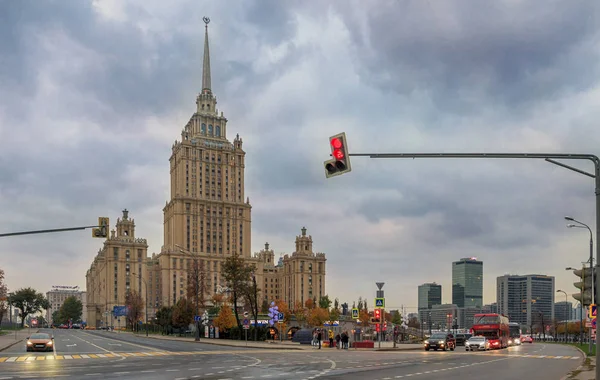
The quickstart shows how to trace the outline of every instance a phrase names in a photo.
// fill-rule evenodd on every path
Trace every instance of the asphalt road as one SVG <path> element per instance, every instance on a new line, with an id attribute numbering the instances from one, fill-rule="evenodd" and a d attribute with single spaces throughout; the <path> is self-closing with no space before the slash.
<path id="1" fill-rule="evenodd" d="M 237 379 L 265 379 L 272 378 L 300 380 L 320 378 L 329 379 L 354 379 L 385 380 L 418 377 L 424 379 L 448 379 L 485 378 L 489 380 L 521 379 L 526 378 L 560 379 L 581 364 L 582 359 L 578 351 L 567 346 L 539 343 L 495 351 L 468 353 L 461 347 L 453 352 L 396 351 L 392 352 L 358 351 L 330 349 L 314 349 L 305 351 L 250 349 L 235 347 L 227 347 L 180 341 L 167 341 L 107 332 L 93 332 L 78 330 L 53 330 L 55 337 L 56 353 L 25 353 L 25 345 L 18 345 L 0 353 L 0 380 L 28 378 L 115 379 L 199 379 L 214 380 Z"/>

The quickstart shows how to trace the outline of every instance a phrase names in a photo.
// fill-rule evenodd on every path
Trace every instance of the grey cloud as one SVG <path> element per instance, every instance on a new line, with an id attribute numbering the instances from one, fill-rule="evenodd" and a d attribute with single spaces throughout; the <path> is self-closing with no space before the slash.
<path id="1" fill-rule="evenodd" d="M 533 3 L 469 2 L 448 2 L 435 8 L 430 2 L 387 2 L 355 17 L 368 17 L 369 35 L 367 42 L 358 28 L 350 28 L 358 47 L 356 57 L 367 65 L 361 73 L 365 82 L 408 96 L 415 91 L 424 90 L 433 99 L 438 110 L 451 113 L 477 113 L 482 96 L 499 105 L 510 107 L 511 111 L 526 110 L 537 100 L 555 98 L 562 90 L 580 91 L 590 87 L 589 77 L 598 70 L 587 62 L 595 53 L 581 44 L 596 33 L 595 21 L 600 9 L 595 1 L 568 3 L 554 1 L 542 8 Z M 356 18 L 346 12 L 349 25 Z M 576 53 L 578 59 L 573 59 L 568 55 Z"/>

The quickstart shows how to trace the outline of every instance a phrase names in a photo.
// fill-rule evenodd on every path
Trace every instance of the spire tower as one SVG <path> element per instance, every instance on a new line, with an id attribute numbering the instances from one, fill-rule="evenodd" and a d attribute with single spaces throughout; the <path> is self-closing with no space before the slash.
<path id="1" fill-rule="evenodd" d="M 205 24 L 205 31 L 204 52 L 203 61 L 202 84 L 202 92 L 209 94 L 211 93 L 211 83 L 210 60 L 209 46 L 208 33 L 208 25 L 211 20 L 207 17 L 202 17 Z"/>

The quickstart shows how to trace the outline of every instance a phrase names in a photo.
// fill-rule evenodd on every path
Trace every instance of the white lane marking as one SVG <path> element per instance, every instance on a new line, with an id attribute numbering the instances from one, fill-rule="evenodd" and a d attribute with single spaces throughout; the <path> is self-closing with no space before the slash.
<path id="1" fill-rule="evenodd" d="M 165 350 L 161 350 L 151 347 L 134 343 L 129 342 L 106 337 L 103 337 L 103 339 L 108 340 L 110 340 L 118 343 L 125 344 L 141 348 L 143 348 L 150 351 L 157 352 L 157 351 L 162 352 L 160 351 L 165 352 Z M 89 336 L 93 338 L 94 337 L 98 337 L 94 335 L 89 333 L 87 333 L 82 331 L 81 333 Z"/>
<path id="2" fill-rule="evenodd" d="M 75 335 L 73 335 L 73 336 L 82 341 L 105 352 L 112 354 L 116 356 L 120 356 L 120 355 L 113 352 L 97 345 L 93 343 Z"/>

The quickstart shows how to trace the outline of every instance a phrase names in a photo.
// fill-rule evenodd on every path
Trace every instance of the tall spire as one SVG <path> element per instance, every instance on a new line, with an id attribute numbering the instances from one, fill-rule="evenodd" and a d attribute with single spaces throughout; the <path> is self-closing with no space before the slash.
<path id="1" fill-rule="evenodd" d="M 211 20 L 207 17 L 203 17 L 203 21 L 205 22 L 205 34 L 204 51 L 203 62 L 202 85 L 202 93 L 211 93 L 211 84 L 210 61 L 209 47 L 208 32 L 208 25 Z"/>

